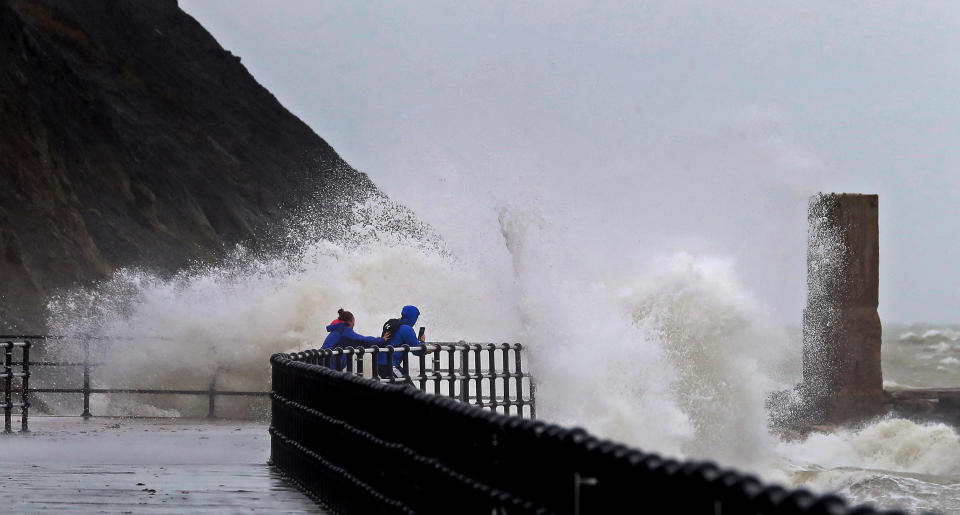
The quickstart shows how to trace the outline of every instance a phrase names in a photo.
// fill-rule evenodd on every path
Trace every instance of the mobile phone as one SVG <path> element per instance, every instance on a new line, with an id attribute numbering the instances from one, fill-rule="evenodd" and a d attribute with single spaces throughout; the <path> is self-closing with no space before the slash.
<path id="1" fill-rule="evenodd" d="M 425 326 L 421 326 L 419 329 L 418 339 L 422 341 L 423 341 L 425 334 Z"/>

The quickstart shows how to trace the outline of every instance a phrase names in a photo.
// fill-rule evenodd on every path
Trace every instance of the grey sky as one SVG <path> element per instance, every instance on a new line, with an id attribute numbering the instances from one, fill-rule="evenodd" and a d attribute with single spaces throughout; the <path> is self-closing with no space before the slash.
<path id="1" fill-rule="evenodd" d="M 617 255 L 605 267 L 679 249 L 731 258 L 746 285 L 784 321 L 798 322 L 803 300 L 805 197 L 819 190 L 879 193 L 881 201 L 881 315 L 885 321 L 960 321 L 960 246 L 955 235 L 960 189 L 960 110 L 956 105 L 960 83 L 960 8 L 949 2 L 688 2 L 518 2 L 504 1 L 464 2 L 180 0 L 181 5 L 242 60 L 252 74 L 357 168 L 368 173 L 388 194 L 416 210 L 466 253 L 495 231 L 496 210 L 528 202 L 553 215 L 587 257 Z"/>

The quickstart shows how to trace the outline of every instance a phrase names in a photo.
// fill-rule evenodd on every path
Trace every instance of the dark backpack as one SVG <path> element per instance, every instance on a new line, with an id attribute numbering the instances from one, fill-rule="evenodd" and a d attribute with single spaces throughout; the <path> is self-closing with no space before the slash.
<path id="1" fill-rule="evenodd" d="M 390 319 L 384 323 L 382 332 L 381 337 L 385 337 L 388 332 L 392 335 L 396 335 L 397 331 L 401 325 L 399 319 Z"/>

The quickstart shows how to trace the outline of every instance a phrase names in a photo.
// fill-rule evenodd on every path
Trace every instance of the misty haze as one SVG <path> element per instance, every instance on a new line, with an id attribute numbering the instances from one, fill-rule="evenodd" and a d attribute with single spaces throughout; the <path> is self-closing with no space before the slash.
<path id="1" fill-rule="evenodd" d="M 697 513 L 854 513 L 854 507 L 951 513 L 960 510 L 960 274 L 956 272 L 960 149 L 956 145 L 960 12 L 951 4 L 884 1 L 868 5 L 677 2 L 339 2 L 219 0 L 73 3 L 65 0 L 8 0 L 0 4 L 0 304 L 7 430 L 28 433 L 0 435 L 0 462 L 11 474 L 0 495 L 15 511 L 290 511 L 352 513 L 593 513 L 654 510 L 662 502 L 679 502 L 671 511 Z M 622 506 L 635 487 L 650 504 Z M 51 485 L 47 493 L 19 494 L 29 484 Z M 729 469 L 739 486 L 718 486 Z M 429 484 L 449 485 L 432 498 Z"/>

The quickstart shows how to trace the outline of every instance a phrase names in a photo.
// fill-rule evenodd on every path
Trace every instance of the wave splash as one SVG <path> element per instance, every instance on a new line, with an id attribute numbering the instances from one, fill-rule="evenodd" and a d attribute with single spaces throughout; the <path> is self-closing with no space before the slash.
<path id="1" fill-rule="evenodd" d="M 376 333 L 383 320 L 395 316 L 402 304 L 417 303 L 431 340 L 522 341 L 530 350 L 531 367 L 539 385 L 538 411 L 545 420 L 583 426 L 600 435 L 667 455 L 707 459 L 759 472 L 766 478 L 821 490 L 841 490 L 856 499 L 889 501 L 889 478 L 904 488 L 912 481 L 930 481 L 912 475 L 959 476 L 960 447 L 956 432 L 944 426 L 923 426 L 900 420 L 884 420 L 855 431 L 813 436 L 802 442 L 782 443 L 768 431 L 765 401 L 771 391 L 787 388 L 799 379 L 800 345 L 798 336 L 782 328 L 738 280 L 732 260 L 679 252 L 615 268 L 559 252 L 560 232 L 536 211 L 502 209 L 498 217 L 501 241 L 489 251 L 508 255 L 510 274 L 495 274 L 432 243 L 402 236 L 369 218 L 349 231 L 350 237 L 335 241 L 297 231 L 281 256 L 257 257 L 240 248 L 218 266 L 198 266 L 167 278 L 142 270 L 125 269 L 94 289 L 69 292 L 51 301 L 51 327 L 62 333 L 121 336 L 127 339 L 104 340 L 98 350 L 106 364 L 99 379 L 105 386 L 205 389 L 213 380 L 220 389 L 265 390 L 269 388 L 268 356 L 272 353 L 319 346 L 326 334 L 325 327 L 340 306 L 355 312 L 360 333 Z M 101 402 L 104 412 L 115 414 L 177 414 L 189 407 L 185 398 L 136 400 L 116 395 Z M 930 506 L 911 497 L 911 506 Z"/>
<path id="2" fill-rule="evenodd" d="M 932 423 L 923 424 L 901 419 L 883 419 L 856 430 L 842 430 L 831 433 L 817 433 L 800 442 L 781 442 L 775 450 L 785 459 L 779 471 L 786 474 L 785 482 L 817 490 L 838 492 L 856 502 L 870 502 L 882 506 L 893 506 L 912 511 L 933 509 L 950 513 L 960 509 L 960 440 L 955 429 L 942 424 Z"/>

